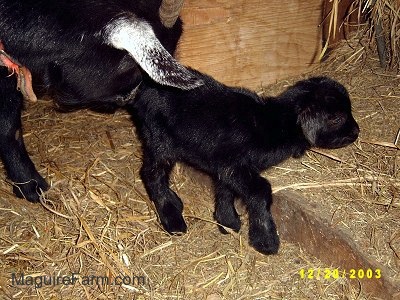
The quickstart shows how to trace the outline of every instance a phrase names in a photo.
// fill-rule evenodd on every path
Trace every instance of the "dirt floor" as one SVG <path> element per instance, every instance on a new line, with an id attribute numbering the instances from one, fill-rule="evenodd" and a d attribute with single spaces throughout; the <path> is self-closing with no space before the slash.
<path id="1" fill-rule="evenodd" d="M 180 236 L 170 236 L 161 229 L 138 175 L 141 164 L 141 149 L 128 114 L 122 111 L 110 116 L 85 110 L 66 114 L 57 112 L 49 101 L 40 101 L 23 112 L 24 134 L 28 150 L 38 169 L 52 185 L 41 204 L 32 204 L 12 196 L 11 186 L 1 171 L 0 192 L 0 299 L 130 299 L 377 299 L 366 294 L 356 280 L 347 278 L 303 279 L 300 275 L 302 270 L 333 270 L 339 266 L 324 264 L 307 251 L 307 245 L 296 245 L 283 241 L 278 256 L 262 256 L 247 245 L 247 225 L 237 234 L 220 235 L 212 217 L 213 199 L 211 188 L 188 175 L 183 166 L 176 166 L 172 177 L 173 187 L 182 198 L 185 205 L 184 214 L 189 226 L 188 234 Z M 331 151 L 321 150 L 309 151 L 302 159 L 289 161 L 264 173 L 273 184 L 274 191 L 293 190 L 303 195 L 313 209 L 330 216 L 331 225 L 348 229 L 354 241 L 365 249 L 366 253 L 388 268 L 391 278 L 400 279 L 400 172 L 399 145 L 400 77 L 394 73 L 382 71 L 373 56 L 366 56 L 364 50 L 356 50 L 350 56 L 348 48 L 312 73 L 334 77 L 347 86 L 352 97 L 354 114 L 361 128 L 360 138 L 355 144 L 343 149 Z M 273 95 L 307 74 L 263 88 L 264 93 Z"/>

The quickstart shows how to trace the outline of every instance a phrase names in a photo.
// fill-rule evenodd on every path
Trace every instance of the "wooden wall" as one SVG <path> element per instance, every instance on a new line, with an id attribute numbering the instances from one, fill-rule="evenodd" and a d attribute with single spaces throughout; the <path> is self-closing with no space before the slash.
<path id="1" fill-rule="evenodd" d="M 253 88 L 258 88 L 263 84 L 272 83 L 278 79 L 303 72 L 310 64 L 315 63 L 321 48 L 321 31 L 319 25 L 321 20 L 323 0 L 190 0 L 186 0 L 181 14 L 184 24 L 184 33 L 178 51 L 178 58 L 184 63 L 209 74 L 228 85 L 238 85 Z"/>

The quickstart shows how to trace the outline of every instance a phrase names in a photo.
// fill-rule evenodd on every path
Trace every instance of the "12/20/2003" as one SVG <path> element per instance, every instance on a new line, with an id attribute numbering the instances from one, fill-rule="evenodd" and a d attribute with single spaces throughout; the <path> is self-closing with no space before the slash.
<path id="1" fill-rule="evenodd" d="M 340 278 L 357 279 L 380 279 L 382 276 L 380 269 L 355 269 L 344 270 L 325 268 L 310 268 L 308 269 L 300 269 L 299 274 L 301 279 L 336 279 Z"/>

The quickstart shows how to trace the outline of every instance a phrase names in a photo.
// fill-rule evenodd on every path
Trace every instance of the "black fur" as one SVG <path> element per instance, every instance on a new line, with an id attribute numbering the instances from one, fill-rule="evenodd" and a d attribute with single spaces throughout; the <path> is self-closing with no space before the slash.
<path id="1" fill-rule="evenodd" d="M 270 210 L 272 200 L 271 187 L 268 181 L 259 175 L 260 172 L 290 157 L 300 157 L 309 147 L 337 148 L 351 144 L 358 136 L 359 128 L 351 113 L 351 106 L 348 94 L 342 85 L 326 77 L 311 78 L 297 83 L 275 98 L 264 99 L 245 89 L 227 87 L 207 76 L 200 74 L 206 85 L 190 91 L 183 91 L 172 88 L 165 88 L 147 81 L 143 85 L 137 99 L 131 106 L 137 130 L 143 142 L 143 165 L 141 171 L 141 176 L 149 196 L 154 203 L 163 226 L 170 233 L 185 232 L 187 228 L 182 215 L 183 206 L 181 200 L 169 187 L 169 174 L 175 163 L 180 161 L 205 172 L 211 176 L 215 191 L 215 211 L 214 216 L 217 222 L 236 231 L 240 230 L 241 222 L 233 204 L 236 197 L 241 198 L 247 207 L 249 215 L 249 237 L 251 245 L 260 252 L 267 254 L 277 253 L 279 245 L 279 240 Z"/>
<path id="2" fill-rule="evenodd" d="M 8 54 L 31 71 L 35 82 L 34 90 L 49 93 L 62 105 L 82 107 L 91 106 L 113 108 L 126 103 L 133 116 L 143 142 L 144 159 L 141 175 L 150 198 L 154 202 L 162 224 L 168 232 L 185 232 L 187 228 L 182 215 L 183 206 L 181 200 L 169 187 L 169 174 L 174 164 L 179 160 L 208 173 L 213 179 L 216 197 L 214 216 L 218 223 L 238 231 L 242 225 L 233 205 L 234 198 L 241 197 L 249 212 L 249 241 L 258 251 L 268 254 L 278 252 L 279 240 L 270 210 L 272 200 L 270 183 L 258 173 L 292 156 L 299 157 L 312 146 L 331 148 L 342 147 L 354 141 L 358 134 L 358 127 L 351 114 L 350 101 L 343 85 L 326 78 L 314 78 L 299 82 L 275 99 L 263 99 L 248 90 L 227 87 L 204 75 L 192 70 L 187 77 L 178 77 L 190 85 L 199 79 L 204 81 L 203 86 L 190 90 L 182 90 L 157 84 L 149 79 L 133 58 L 125 51 L 111 47 L 104 38 L 109 30 L 108 25 L 119 18 L 149 24 L 165 49 L 173 54 L 182 31 L 180 20 L 170 29 L 164 27 L 159 20 L 158 11 L 161 0 L 81 0 L 77 1 L 57 0 L 0 0 L 0 39 Z M 22 96 L 16 89 L 16 80 L 5 67 L 0 67 L 0 154 L 9 178 L 13 182 L 15 195 L 38 202 L 40 190 L 46 190 L 49 186 L 36 170 L 26 151 L 22 138 L 21 121 Z M 182 68 L 178 65 L 170 65 L 171 59 L 159 63 L 172 77 Z M 125 101 L 142 80 L 137 101 Z M 157 62 L 159 56 L 151 57 Z M 171 66 L 179 67 L 171 70 Z"/>
<path id="3" fill-rule="evenodd" d="M 20 115 L 23 102 L 22 95 L 15 92 L 17 84 L 15 77 L 8 77 L 8 71 L 4 68 L 0 68 L 0 155 L 7 173 L 14 183 L 13 188 L 15 194 L 19 197 L 25 197 L 28 199 L 37 199 L 40 189 L 47 190 L 48 186 L 44 179 L 38 173 L 28 155 L 23 141 Z"/>
<path id="4" fill-rule="evenodd" d="M 135 61 L 125 51 L 119 50 L 105 44 L 101 34 L 108 23 L 124 14 L 133 14 L 151 24 L 156 34 L 166 49 L 173 53 L 182 31 L 182 25 L 180 19 L 171 30 L 163 27 L 158 17 L 158 8 L 161 0 L 135 1 L 93 1 L 89 0 L 71 1 L 62 0 L 58 1 L 46 0 L 42 1 L 30 0 L 0 0 L 0 39 L 3 43 L 7 52 L 20 63 L 30 70 L 36 83 L 35 90 L 41 88 L 46 91 L 51 90 L 56 101 L 63 105 L 75 105 L 80 106 L 97 105 L 102 102 L 115 104 L 116 97 L 125 97 L 142 79 L 142 72 Z"/>
<path id="5" fill-rule="evenodd" d="M 3 44 L 7 53 L 31 71 L 34 82 L 34 91 L 40 95 L 48 92 L 63 107 L 73 108 L 90 107 L 97 109 L 111 111 L 124 104 L 132 91 L 142 80 L 143 72 L 134 59 L 123 50 L 118 50 L 105 43 L 104 34 L 107 24 L 122 16 L 131 17 L 150 24 L 155 34 L 165 48 L 173 54 L 182 31 L 182 24 L 179 19 L 172 28 L 165 28 L 159 18 L 158 11 L 161 0 L 112 1 L 96 0 L 69 1 L 65 0 L 0 0 L 0 40 Z M 13 182 L 16 195 L 31 201 L 39 201 L 39 190 L 47 190 L 48 185 L 35 169 L 32 162 L 26 152 L 22 139 L 20 115 L 22 106 L 21 94 L 16 90 L 15 76 L 11 76 L 5 67 L 0 66 L 0 154 L 9 178 Z"/>

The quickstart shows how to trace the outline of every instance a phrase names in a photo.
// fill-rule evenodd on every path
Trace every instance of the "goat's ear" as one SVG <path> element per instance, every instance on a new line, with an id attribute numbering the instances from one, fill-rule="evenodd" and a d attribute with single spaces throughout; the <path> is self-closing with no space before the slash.
<path id="1" fill-rule="evenodd" d="M 113 47 L 126 50 L 135 60 L 146 73 L 155 81 L 163 85 L 171 86 L 186 90 L 192 89 L 202 85 L 203 81 L 197 77 L 194 73 L 176 61 L 162 45 L 155 35 L 151 26 L 146 22 L 131 16 L 130 18 L 121 18 L 113 21 L 107 25 L 104 31 L 104 36 L 105 42 Z"/>
<path id="2" fill-rule="evenodd" d="M 304 136 L 309 143 L 313 146 L 315 145 L 317 137 L 317 132 L 319 128 L 319 124 L 315 121 L 317 121 L 317 117 L 313 111 L 309 109 L 304 109 L 298 116 L 297 122 L 300 126 L 302 130 Z"/>

